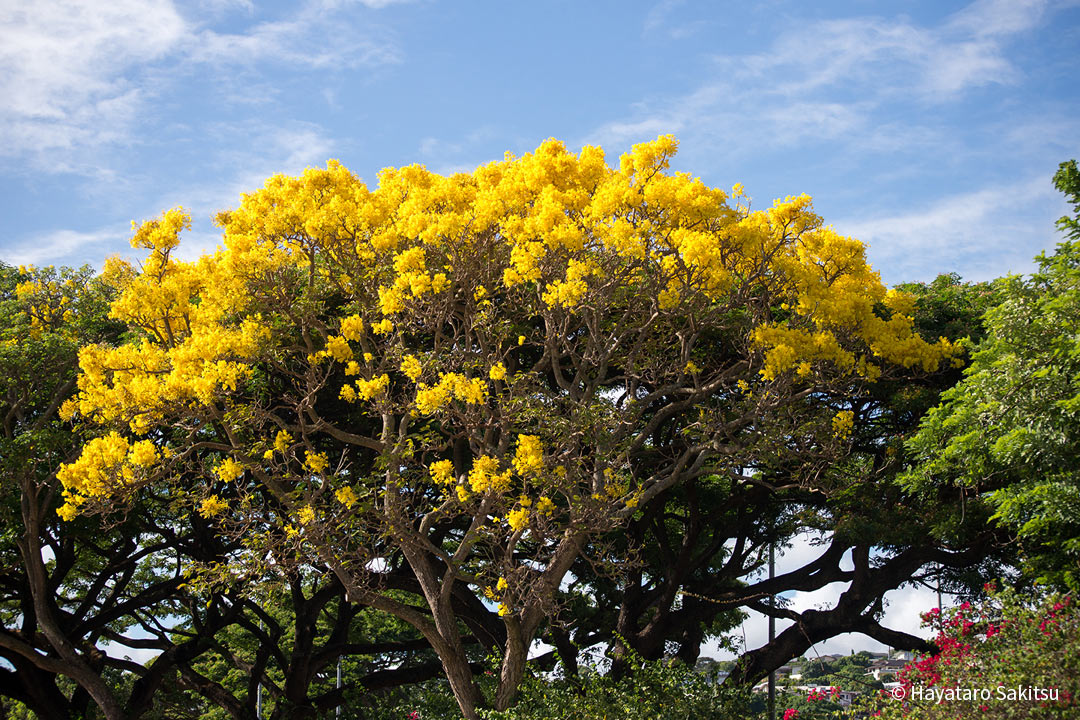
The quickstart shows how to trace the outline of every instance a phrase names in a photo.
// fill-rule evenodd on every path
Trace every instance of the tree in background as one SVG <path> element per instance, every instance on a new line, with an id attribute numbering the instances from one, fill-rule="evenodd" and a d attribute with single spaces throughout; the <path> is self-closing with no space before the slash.
<path id="1" fill-rule="evenodd" d="M 613 673 L 623 670 L 618 656 L 624 644 L 650 661 L 669 656 L 693 664 L 705 640 L 720 637 L 739 621 L 741 608 L 749 607 L 795 624 L 775 641 L 746 656 L 743 665 L 729 676 L 729 683 L 754 682 L 822 640 L 856 630 L 891 646 L 917 650 L 930 649 L 922 638 L 884 628 L 879 620 L 885 593 L 909 583 L 920 583 L 965 596 L 978 595 L 986 577 L 996 577 L 1013 561 L 1004 534 L 986 523 L 992 510 L 962 498 L 956 488 L 942 488 L 936 495 L 911 498 L 895 481 L 903 466 L 903 437 L 915 431 L 921 417 L 962 374 L 952 363 L 934 373 L 897 371 L 873 384 L 853 384 L 845 401 L 858 421 L 847 441 L 846 456 L 824 470 L 813 484 L 798 483 L 800 472 L 791 455 L 774 462 L 764 456 L 755 462 L 753 479 L 737 483 L 722 475 L 689 478 L 650 501 L 610 539 L 616 556 L 637 558 L 616 574 L 597 572 L 591 549 L 575 564 L 562 614 L 549 626 L 546 639 L 572 674 L 580 651 L 598 642 L 614 643 Z M 902 286 L 917 299 L 912 315 L 923 336 L 945 336 L 954 342 L 981 337 L 983 312 L 995 302 L 996 295 L 989 283 L 963 284 L 957 276 L 943 275 L 931 283 Z M 780 551 L 797 536 L 820 538 L 819 557 L 772 580 L 763 575 L 771 543 Z M 835 581 L 849 584 L 836 607 L 796 612 L 782 602 L 769 606 L 771 595 L 818 590 Z M 863 572 L 842 565 L 851 556 L 863 566 Z"/>
<path id="2" fill-rule="evenodd" d="M 886 290 L 866 263 L 862 244 L 824 227 L 804 195 L 752 213 L 738 187 L 729 195 L 685 174 L 666 172 L 676 142 L 666 136 L 635 148 L 612 170 L 597 147 L 573 155 L 551 140 L 532 153 L 445 178 L 417 166 L 383 171 L 374 192 L 335 162 L 296 178 L 277 176 L 220 217 L 225 247 L 190 264 L 172 256 L 188 217 L 177 208 L 138 228 L 132 244 L 149 252 L 141 268 L 111 260 L 105 272 L 120 294 L 111 311 L 132 329 L 132 342 L 83 349 L 78 395 L 64 412 L 102 430 L 62 472 L 65 518 L 116 507 L 141 487 L 167 491 L 246 547 L 221 568 L 224 583 L 287 553 L 331 568 L 353 600 L 389 613 L 417 628 L 438 655 L 463 714 L 474 719 L 481 705 L 508 708 L 523 677 L 528 649 L 557 603 L 561 583 L 582 553 L 665 491 L 700 478 L 719 476 L 739 494 L 755 484 L 744 468 L 784 466 L 784 484 L 842 492 L 848 479 L 826 471 L 847 453 L 848 441 L 864 418 L 849 406 L 853 391 L 916 367 L 929 373 L 958 352 L 947 340 L 928 344 L 913 331 L 911 296 Z M 473 679 L 463 639 L 468 632 L 497 648 L 501 666 L 492 698 Z M 410 595 L 388 592 L 387 577 L 405 566 L 417 583 Z M 612 564 L 620 553 L 595 552 L 594 557 Z"/>
<path id="3" fill-rule="evenodd" d="M 993 519 L 1015 534 L 1023 550 L 1025 571 L 1040 582 L 1080 590 L 1080 421 L 1080 223 L 1080 177 L 1075 160 L 1062 164 L 1053 181 L 1073 207 L 1074 217 L 1062 217 L 1057 223 L 1068 239 L 1051 254 L 1037 257 L 1039 269 L 1029 277 L 1013 276 L 999 281 L 1000 304 L 986 313 L 987 336 L 978 345 L 964 379 L 944 395 L 944 402 L 928 414 L 919 432 L 908 444 L 917 462 L 905 477 L 909 488 L 929 494 L 946 485 L 961 489 L 970 498 L 985 497 L 995 510 Z"/>
<path id="4" fill-rule="evenodd" d="M 124 327 L 106 317 L 113 294 L 90 269 L 18 268 L 0 265 L 0 479 L 0 512 L 4 513 L 0 541 L 0 655 L 8 665 L 0 671 L 0 693 L 42 717 L 154 717 L 170 693 L 184 712 L 194 707 L 180 689 L 192 661 L 208 649 L 213 634 L 234 620 L 237 610 L 224 595 L 202 599 L 184 590 L 184 569 L 192 562 L 208 562 L 225 552 L 206 522 L 187 522 L 169 509 L 171 501 L 146 492 L 124 517 L 84 518 L 62 524 L 55 510 L 63 503 L 57 469 L 79 456 L 83 434 L 60 419 L 58 410 L 76 387 L 78 348 L 94 342 L 117 342 Z M 159 653 L 151 664 L 132 662 L 123 655 L 149 650 Z M 190 631 L 179 635 L 168 625 L 187 617 Z"/>

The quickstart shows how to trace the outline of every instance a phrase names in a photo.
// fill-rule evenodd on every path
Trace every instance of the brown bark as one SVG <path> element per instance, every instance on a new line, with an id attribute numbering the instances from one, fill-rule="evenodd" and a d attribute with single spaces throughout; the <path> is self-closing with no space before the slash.
<path id="1" fill-rule="evenodd" d="M 33 602 L 34 612 L 40 629 L 63 663 L 56 670 L 71 678 L 91 696 L 107 720 L 123 720 L 122 706 L 112 693 L 99 671 L 86 657 L 82 655 L 64 631 L 55 613 L 40 544 L 41 510 L 38 504 L 37 489 L 31 479 L 24 477 L 22 492 L 22 513 L 25 531 L 18 542 Z"/>

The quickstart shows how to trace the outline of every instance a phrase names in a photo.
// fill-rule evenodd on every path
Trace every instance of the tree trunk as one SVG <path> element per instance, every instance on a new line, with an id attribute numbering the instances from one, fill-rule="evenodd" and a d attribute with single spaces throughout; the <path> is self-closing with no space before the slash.
<path id="1" fill-rule="evenodd" d="M 91 696 L 107 720 L 121 720 L 123 716 L 122 707 L 114 696 L 99 672 L 92 667 L 65 634 L 53 612 L 53 606 L 44 561 L 41 555 L 40 538 L 41 514 L 37 499 L 37 488 L 31 478 L 22 478 L 22 512 L 24 532 L 18 543 L 25 567 L 28 582 L 39 627 L 66 667 L 61 671 L 73 680 Z"/>
<path id="2" fill-rule="evenodd" d="M 525 671 L 528 647 L 522 636 L 520 624 L 514 619 L 506 623 L 508 633 L 495 700 L 495 710 L 507 710 L 516 696 Z"/>

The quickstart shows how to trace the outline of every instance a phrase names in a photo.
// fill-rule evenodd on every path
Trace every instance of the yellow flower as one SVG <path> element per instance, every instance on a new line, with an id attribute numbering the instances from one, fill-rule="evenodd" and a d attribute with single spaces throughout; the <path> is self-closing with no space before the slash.
<path id="1" fill-rule="evenodd" d="M 230 457 L 222 461 L 215 469 L 215 473 L 222 482 L 232 482 L 241 476 L 244 470 L 243 466 L 238 463 Z"/>
<path id="2" fill-rule="evenodd" d="M 499 604 L 498 614 L 500 617 L 508 615 L 511 613 L 511 607 L 506 603 L 504 602 Z"/>
<path id="3" fill-rule="evenodd" d="M 347 508 L 351 508 L 359 499 L 354 490 L 350 486 L 346 486 L 339 489 L 335 492 L 336 499 Z"/>
<path id="4" fill-rule="evenodd" d="M 506 378 L 507 372 L 506 368 L 502 362 L 498 362 L 491 367 L 489 371 L 489 377 L 493 380 L 500 381 Z"/>
<path id="5" fill-rule="evenodd" d="M 297 518 L 301 525 L 307 525 L 314 522 L 316 514 L 314 508 L 310 505 L 305 505 L 298 513 Z"/>
<path id="6" fill-rule="evenodd" d="M 315 453 L 308 451 L 306 454 L 305 467 L 314 473 L 322 473 L 329 465 L 329 461 L 326 455 L 322 453 Z"/>
<path id="7" fill-rule="evenodd" d="M 277 434 L 274 441 L 274 449 L 280 453 L 284 453 L 292 442 L 293 438 L 290 433 L 284 430 L 280 430 Z"/>
<path id="8" fill-rule="evenodd" d="M 849 410 L 840 411 L 833 417 L 832 422 L 833 434 L 840 438 L 845 438 L 852 433 L 853 425 L 853 412 Z"/>
<path id="9" fill-rule="evenodd" d="M 152 441 L 144 440 L 135 443 L 132 445 L 128 455 L 128 460 L 132 465 L 141 466 L 149 466 L 156 462 L 158 458 L 158 452 Z"/>
<path id="10" fill-rule="evenodd" d="M 521 346 L 525 343 L 526 337 L 525 335 L 520 335 L 519 334 L 517 343 L 520 347 Z"/>
<path id="11" fill-rule="evenodd" d="M 529 510 L 525 508 L 518 508 L 507 513 L 507 522 L 511 529 L 516 532 L 524 528 L 528 524 Z"/>
<path id="12" fill-rule="evenodd" d="M 536 511 L 541 514 L 547 516 L 551 516 L 555 510 L 555 506 L 552 500 L 548 497 L 542 495 L 538 500 L 536 506 Z"/>
<path id="13" fill-rule="evenodd" d="M 500 577 L 497 582 L 496 589 L 501 592 L 506 590 L 508 586 L 507 580 L 503 577 Z"/>
<path id="14" fill-rule="evenodd" d="M 356 342 L 360 340 L 362 336 L 364 325 L 362 318 L 356 314 L 342 319 L 340 326 L 340 331 L 342 336 L 351 341 Z"/>
<path id="15" fill-rule="evenodd" d="M 475 459 L 468 476 L 470 486 L 473 492 L 481 493 L 492 491 L 501 493 L 506 491 L 509 485 L 509 473 L 498 473 L 499 459 L 486 455 Z"/>
<path id="16" fill-rule="evenodd" d="M 352 360 L 353 356 L 353 352 L 346 339 L 340 336 L 332 336 L 327 339 L 326 351 L 336 360 L 340 362 L 346 362 Z"/>
<path id="17" fill-rule="evenodd" d="M 452 461 L 448 459 L 444 459 L 431 464 L 429 467 L 429 472 L 432 478 L 436 483 L 445 484 L 453 481 L 453 465 Z"/>
<path id="18" fill-rule="evenodd" d="M 217 516 L 227 508 L 227 503 L 221 499 L 215 494 L 203 500 L 198 512 L 202 517 L 208 519 Z"/>
<path id="19" fill-rule="evenodd" d="M 513 464 L 519 475 L 525 475 L 531 472 L 536 472 L 543 468 L 542 446 L 539 437 L 519 434 L 517 447 Z"/>
<path id="20" fill-rule="evenodd" d="M 356 381 L 356 390 L 359 397 L 365 400 L 370 400 L 379 395 L 385 390 L 389 383 L 389 376 L 385 373 L 370 380 L 361 379 Z"/>
<path id="21" fill-rule="evenodd" d="M 414 382 L 418 379 L 422 372 L 422 366 L 419 360 L 414 356 L 410 354 L 405 356 L 402 361 L 400 367 L 401 371 Z"/>

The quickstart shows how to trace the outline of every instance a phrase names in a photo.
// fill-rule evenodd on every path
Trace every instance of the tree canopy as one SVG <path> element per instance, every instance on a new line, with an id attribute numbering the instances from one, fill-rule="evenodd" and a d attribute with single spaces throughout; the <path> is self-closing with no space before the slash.
<path id="1" fill-rule="evenodd" d="M 1080 427 L 1080 227 L 1080 179 L 1075 160 L 1062 164 L 1053 181 L 1073 207 L 1074 217 L 1062 217 L 1057 226 L 1069 237 L 1051 254 L 1037 257 L 1038 270 L 1030 276 L 1012 276 L 999 281 L 1000 304 L 985 313 L 987 336 L 979 343 L 962 381 L 944 394 L 944 402 L 927 415 L 918 434 L 909 442 L 917 463 L 906 475 L 906 484 L 920 492 L 949 483 L 989 500 L 995 510 L 994 519 L 1014 533 L 1024 548 L 1029 572 L 1040 581 L 1080 590 Z"/>
<path id="2" fill-rule="evenodd" d="M 863 245 L 826 227 L 804 194 L 753 212 L 740 186 L 727 193 L 667 168 L 677 144 L 668 136 L 636 147 L 612 169 L 598 147 L 572 154 L 554 140 L 535 151 L 444 178 L 419 166 L 383 170 L 374 191 L 335 161 L 296 177 L 276 176 L 217 219 L 225 241 L 218 251 L 187 263 L 173 256 L 189 217 L 178 207 L 138 227 L 131 244 L 148 252 L 140 267 L 112 258 L 103 275 L 118 293 L 110 313 L 131 331 L 127 343 L 89 345 L 80 352 L 78 390 L 63 415 L 97 430 L 77 459 L 61 468 L 64 518 L 124 506 L 144 487 L 165 493 L 245 548 L 191 581 L 211 589 L 262 572 L 285 556 L 330 567 L 352 600 L 389 613 L 417 628 L 438 655 L 463 713 L 473 719 L 482 705 L 507 708 L 523 677 L 527 653 L 575 563 L 662 493 L 708 477 L 742 493 L 781 467 L 785 484 L 830 498 L 852 491 L 856 476 L 828 471 L 851 453 L 862 424 L 876 421 L 850 402 L 882 382 L 934 371 L 960 353 L 950 340 L 925 341 L 913 326 L 914 296 L 886 289 L 866 261 Z M 501 665 L 494 697 L 485 697 L 472 675 L 462 639 L 467 631 L 499 648 Z M 403 595 L 391 579 L 403 567 L 414 580 Z"/>

